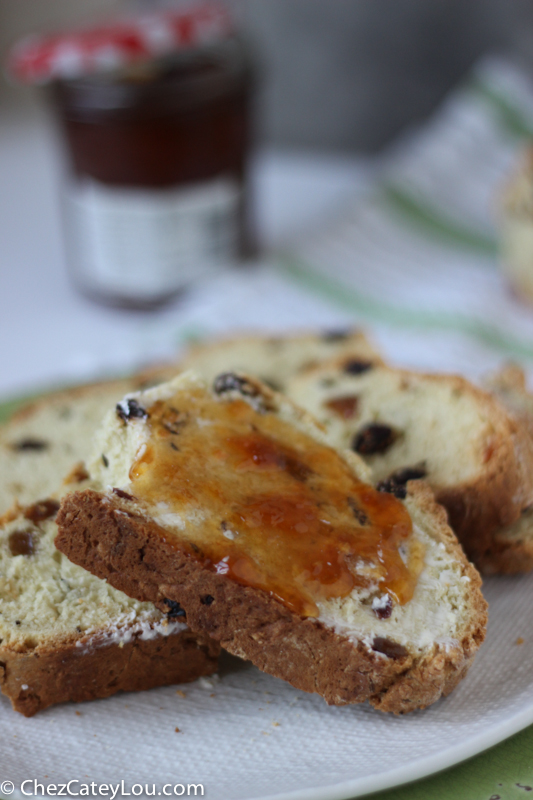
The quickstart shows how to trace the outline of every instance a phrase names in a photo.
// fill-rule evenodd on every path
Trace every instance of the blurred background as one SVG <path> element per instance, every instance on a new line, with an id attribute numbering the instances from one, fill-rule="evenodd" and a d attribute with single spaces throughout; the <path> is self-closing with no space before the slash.
<path id="1" fill-rule="evenodd" d="M 227 169 L 197 172 L 209 195 L 193 196 L 197 228 L 182 226 L 185 239 L 164 211 L 164 237 L 130 221 L 120 269 L 151 281 L 152 266 L 173 248 L 205 247 L 198 221 L 218 237 L 230 215 L 238 216 L 245 204 L 256 249 L 254 261 L 208 275 L 188 269 L 185 294 L 162 291 L 168 302 L 149 313 L 97 305 L 77 288 L 68 236 L 76 222 L 79 252 L 101 245 L 105 236 L 121 227 L 113 215 L 141 202 L 121 194 L 128 181 L 108 177 L 128 148 L 93 144 L 93 160 L 106 159 L 108 174 L 98 177 L 96 166 L 72 162 L 74 125 L 66 141 L 46 88 L 0 79 L 0 224 L 1 336 L 15 340 L 18 347 L 0 349 L 0 392 L 12 394 L 32 387 L 131 369 L 156 357 L 168 357 L 188 337 L 253 327 L 274 329 L 358 324 L 369 326 L 388 356 L 407 366 L 454 370 L 474 375 L 511 356 L 533 361 L 533 246 L 516 263 L 531 286 L 526 290 L 503 274 L 499 225 L 502 191 L 533 134 L 533 7 L 530 0 L 227 0 L 227 4 L 247 42 L 254 69 L 249 134 L 233 120 L 241 159 L 227 182 Z M 126 10 L 187 7 L 179 0 L 0 0 L 0 59 L 4 64 L 12 44 L 27 34 L 54 32 L 113 18 Z M 158 189 L 143 177 L 128 188 L 168 191 L 197 186 L 192 179 L 158 177 Z M 225 138 L 216 132 L 204 153 L 206 164 Z M 207 128 L 179 145 L 205 141 Z M 154 207 L 136 208 L 146 224 Z M 77 102 L 71 94 L 62 98 L 63 108 Z M 523 196 L 533 197 L 533 174 Z M 522 238 L 533 241 L 533 221 Z M 99 224 L 99 241 L 89 242 Z M 96 272 L 87 256 L 86 273 Z M 200 163 L 184 155 L 185 166 Z"/>
<path id="2" fill-rule="evenodd" d="M 258 102 L 258 136 L 261 143 L 285 147 L 358 152 L 378 152 L 403 129 L 425 118 L 480 56 L 488 52 L 512 52 L 528 60 L 533 31 L 533 7 L 527 0 L 322 0 L 235 0 L 230 4 L 254 43 L 262 69 Z M 130 5 L 122 0 L 0 0 L 0 56 L 4 57 L 9 46 L 22 34 L 61 27 L 115 13 Z M 0 93 L 0 104 L 26 93 L 22 90 L 14 91 L 3 84 Z"/>

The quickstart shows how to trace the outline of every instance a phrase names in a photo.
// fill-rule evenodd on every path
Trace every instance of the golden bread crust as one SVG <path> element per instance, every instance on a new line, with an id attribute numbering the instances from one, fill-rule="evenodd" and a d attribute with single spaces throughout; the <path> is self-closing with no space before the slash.
<path id="1" fill-rule="evenodd" d="M 484 636 L 486 621 L 486 604 L 480 592 L 480 578 L 465 558 L 446 522 L 443 510 L 436 505 L 428 488 L 410 484 L 410 505 L 419 506 L 418 519 L 434 517 L 437 538 L 450 545 L 470 583 L 470 601 L 473 611 L 459 641 L 445 650 L 436 646 L 420 659 L 407 653 L 396 659 L 384 657 L 313 619 L 300 617 L 263 591 L 240 585 L 203 567 L 199 562 L 173 547 L 157 524 L 94 491 L 88 490 L 66 496 L 58 517 L 59 533 L 55 543 L 69 558 L 131 596 L 151 601 L 162 610 L 168 610 L 168 600 L 179 603 L 186 612 L 187 623 L 194 629 L 204 631 L 231 653 L 250 660 L 261 669 L 305 691 L 319 693 L 331 704 L 340 705 L 368 700 L 379 710 L 401 713 L 424 707 L 451 691 L 466 673 Z"/>
<path id="2" fill-rule="evenodd" d="M 107 697 L 118 692 L 139 691 L 165 685 L 189 682 L 217 671 L 219 647 L 207 637 L 184 630 L 177 633 L 145 640 L 136 635 L 128 642 L 107 644 L 99 646 L 83 646 L 81 640 L 55 642 L 37 651 L 17 652 L 15 648 L 0 647 L 0 686 L 2 693 L 10 699 L 15 710 L 29 717 L 52 705 L 69 701 L 78 702 Z"/>

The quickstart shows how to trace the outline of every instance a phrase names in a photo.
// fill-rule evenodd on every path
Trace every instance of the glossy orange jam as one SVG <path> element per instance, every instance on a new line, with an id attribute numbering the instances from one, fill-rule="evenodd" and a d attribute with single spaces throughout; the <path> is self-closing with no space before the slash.
<path id="1" fill-rule="evenodd" d="M 131 468 L 132 491 L 139 500 L 150 505 L 152 513 L 165 515 L 168 530 L 169 514 L 177 514 L 187 523 L 175 529 L 174 546 L 186 551 L 212 569 L 241 584 L 264 590 L 302 616 L 317 616 L 319 600 L 345 597 L 356 587 L 374 586 L 380 594 L 387 592 L 395 602 L 403 604 L 411 599 L 421 567 L 420 556 L 406 564 L 399 551 L 412 532 L 411 520 L 404 506 L 392 495 L 379 492 L 356 478 L 341 457 L 334 451 L 270 413 L 259 413 L 243 400 L 216 400 L 200 388 L 166 401 L 159 401 L 149 409 L 150 438 Z"/>

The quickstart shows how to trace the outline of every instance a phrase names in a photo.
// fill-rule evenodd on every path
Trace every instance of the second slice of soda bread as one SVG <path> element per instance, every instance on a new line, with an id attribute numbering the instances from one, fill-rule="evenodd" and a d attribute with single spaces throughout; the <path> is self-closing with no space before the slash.
<path id="1" fill-rule="evenodd" d="M 57 532 L 54 516 L 59 504 L 50 499 L 24 508 L 0 525 L 0 689 L 9 698 L 15 710 L 28 717 L 54 704 L 70 701 L 76 702 L 107 697 L 121 691 L 137 691 L 164 685 L 188 682 L 217 671 L 219 647 L 208 637 L 192 633 L 182 617 L 160 612 L 150 603 L 142 603 L 129 597 L 71 562 L 54 547 L 54 539 Z"/>
<path id="2" fill-rule="evenodd" d="M 479 576 L 467 560 L 427 486 L 408 483 L 404 502 L 370 487 L 367 468 L 353 452 L 332 449 L 331 440 L 307 413 L 253 379 L 231 374 L 219 375 L 212 389 L 190 372 L 156 389 L 126 397 L 108 416 L 89 467 L 91 488 L 65 496 L 58 518 L 57 547 L 72 560 L 133 597 L 154 602 L 160 609 L 183 609 L 192 628 L 209 634 L 231 652 L 306 691 L 319 693 L 332 705 L 369 701 L 378 709 L 400 713 L 424 707 L 450 692 L 465 675 L 485 634 L 486 606 L 481 594 Z"/>
<path id="3" fill-rule="evenodd" d="M 407 478 L 424 478 L 432 487 L 438 500 L 447 508 L 450 523 L 470 558 L 480 565 L 484 563 L 498 532 L 517 521 L 523 512 L 533 501 L 533 440 L 524 417 L 494 394 L 478 388 L 459 376 L 416 373 L 379 365 L 371 366 L 357 373 L 346 369 L 343 361 L 335 360 L 297 376 L 288 383 L 288 395 L 312 413 L 326 426 L 336 446 L 351 448 L 360 455 L 372 469 L 375 480 L 380 487 L 400 493 Z"/>
<path id="4" fill-rule="evenodd" d="M 106 409 L 117 401 L 126 393 L 170 379 L 179 371 L 177 365 L 164 365 L 128 378 L 98 382 L 51 392 L 21 406 L 0 428 L 0 515 L 4 514 L 15 503 L 25 506 L 47 497 L 57 490 L 74 465 L 87 457 L 95 430 L 99 427 Z"/>
<path id="5" fill-rule="evenodd" d="M 219 646 L 206 636 L 193 634 L 181 616 L 161 612 L 149 603 L 139 603 L 73 564 L 54 548 L 56 529 L 54 518 L 59 506 L 57 494 L 67 490 L 60 484 L 68 471 L 76 488 L 83 486 L 85 471 L 79 461 L 87 458 L 92 446 L 94 433 L 107 409 L 125 391 L 139 385 L 143 378 L 97 384 L 52 393 L 23 408 L 0 429 L 0 503 L 16 503 L 0 520 L 0 687 L 15 709 L 28 717 L 56 703 L 106 697 L 120 691 L 131 691 L 193 680 L 217 670 Z"/>
<path id="6" fill-rule="evenodd" d="M 238 372 L 253 375 L 277 391 L 285 391 L 287 381 L 302 371 L 333 358 L 348 358 L 354 363 L 382 363 L 380 354 L 361 330 L 357 329 L 314 331 L 284 334 L 279 336 L 244 332 L 237 336 L 213 340 L 191 345 L 180 362 L 182 371 L 192 369 L 209 383 L 219 374 L 225 372 Z"/>

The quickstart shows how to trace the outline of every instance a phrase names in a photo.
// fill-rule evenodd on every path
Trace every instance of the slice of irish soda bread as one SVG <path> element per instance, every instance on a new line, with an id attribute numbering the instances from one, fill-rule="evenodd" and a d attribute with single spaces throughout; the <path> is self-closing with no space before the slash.
<path id="1" fill-rule="evenodd" d="M 471 559 L 480 564 L 492 544 L 495 532 L 516 521 L 523 510 L 533 502 L 533 440 L 522 420 L 495 396 L 476 387 L 459 376 L 422 374 L 381 366 L 354 371 L 340 359 L 293 378 L 288 387 L 289 396 L 313 413 L 327 428 L 336 446 L 350 448 L 362 456 L 371 469 L 380 489 L 401 493 L 407 478 L 425 478 L 434 490 L 437 500 L 446 507 L 451 525 Z"/>
<path id="2" fill-rule="evenodd" d="M 139 384 L 138 378 L 55 392 L 24 408 L 0 430 L 0 501 L 4 506 L 15 499 L 18 503 L 0 519 L 0 687 L 11 700 L 15 709 L 28 716 L 55 703 L 105 697 L 120 691 L 144 689 L 159 685 L 184 682 L 215 671 L 219 646 L 202 635 L 193 635 L 181 618 L 159 612 L 152 604 L 136 602 L 70 562 L 53 545 L 56 529 L 54 518 L 60 503 L 49 495 L 59 487 L 66 472 L 90 453 L 94 431 L 108 408 L 125 390 Z M 71 471 L 71 481 L 84 481 L 85 472 L 80 464 Z"/>
<path id="3" fill-rule="evenodd" d="M 186 682 L 216 671 L 218 646 L 206 636 L 193 634 L 181 616 L 162 613 L 151 604 L 136 601 L 72 563 L 54 547 L 54 538 L 57 532 L 54 517 L 60 503 L 50 499 L 19 510 L 0 526 L 0 686 L 16 710 L 29 717 L 52 704 L 106 697 L 120 691 L 135 691 L 169 684 Z"/>
<path id="4" fill-rule="evenodd" d="M 94 431 L 99 427 L 106 409 L 128 392 L 169 379 L 179 371 L 176 365 L 153 367 L 149 372 L 127 378 L 84 385 L 50 393 L 24 405 L 7 422 L 0 426 L 0 515 L 4 513 L 16 502 L 22 505 L 28 505 L 55 492 L 75 463 L 86 458 L 90 449 Z"/>
<path id="5" fill-rule="evenodd" d="M 192 369 L 210 383 L 218 374 L 230 371 L 254 375 L 275 390 L 284 391 L 287 380 L 305 369 L 335 357 L 349 357 L 371 363 L 381 363 L 381 356 L 363 333 L 356 329 L 334 331 L 294 333 L 281 336 L 242 333 L 238 336 L 192 345 L 181 363 L 182 370 Z"/>
<path id="6" fill-rule="evenodd" d="M 100 425 L 106 407 L 116 398 L 133 389 L 132 382 L 124 379 L 107 383 L 90 385 L 51 393 L 23 406 L 8 422 L 0 426 L 0 514 L 4 514 L 15 502 L 21 505 L 28 505 L 55 492 L 75 463 L 85 459 L 94 430 Z"/>
<path id="7" fill-rule="evenodd" d="M 485 634 L 486 612 L 478 574 L 468 562 L 427 486 L 408 483 L 404 502 L 370 487 L 367 467 L 353 452 L 332 449 L 331 440 L 307 413 L 254 379 L 229 373 L 219 376 L 211 389 L 191 372 L 153 390 L 128 396 L 107 416 L 90 469 L 92 488 L 65 496 L 59 513 L 57 547 L 71 559 L 133 597 L 154 602 L 161 609 L 184 613 L 192 629 L 208 633 L 229 651 L 306 691 L 318 693 L 333 705 L 368 701 L 381 710 L 399 713 L 426 706 L 449 693 L 464 676 Z"/>

